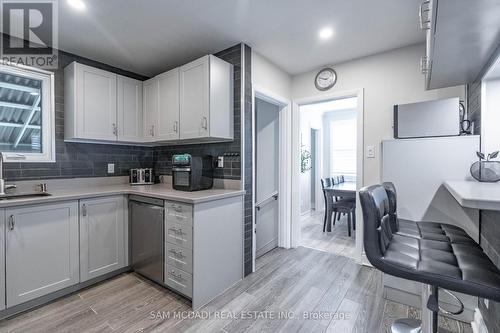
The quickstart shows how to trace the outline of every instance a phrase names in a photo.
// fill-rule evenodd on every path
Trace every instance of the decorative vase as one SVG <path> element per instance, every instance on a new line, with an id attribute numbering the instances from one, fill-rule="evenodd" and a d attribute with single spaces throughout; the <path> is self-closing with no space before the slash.
<path id="1" fill-rule="evenodd" d="M 470 172 L 473 178 L 480 182 L 496 182 L 500 181 L 500 161 L 478 161 L 473 163 L 470 169 Z"/>

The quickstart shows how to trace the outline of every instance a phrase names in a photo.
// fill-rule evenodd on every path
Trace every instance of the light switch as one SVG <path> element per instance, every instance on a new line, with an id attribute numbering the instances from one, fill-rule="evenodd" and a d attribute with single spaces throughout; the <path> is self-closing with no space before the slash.
<path id="1" fill-rule="evenodd" d="M 113 163 L 109 163 L 107 166 L 108 172 L 108 174 L 113 174 L 115 171 L 115 165 Z"/>
<path id="2" fill-rule="evenodd" d="M 375 146 L 371 145 L 366 147 L 366 157 L 369 158 L 375 158 Z"/>

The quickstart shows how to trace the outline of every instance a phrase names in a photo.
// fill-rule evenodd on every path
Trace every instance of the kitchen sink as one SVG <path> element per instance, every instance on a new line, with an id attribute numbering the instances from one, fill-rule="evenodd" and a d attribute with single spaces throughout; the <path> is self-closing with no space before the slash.
<path id="1" fill-rule="evenodd" d="M 0 195 L 0 200 L 5 200 L 20 199 L 24 199 L 38 197 L 44 197 L 49 196 L 52 194 L 45 192 L 31 192 L 29 193 L 14 193 L 10 194 L 10 193 L 4 195 Z"/>

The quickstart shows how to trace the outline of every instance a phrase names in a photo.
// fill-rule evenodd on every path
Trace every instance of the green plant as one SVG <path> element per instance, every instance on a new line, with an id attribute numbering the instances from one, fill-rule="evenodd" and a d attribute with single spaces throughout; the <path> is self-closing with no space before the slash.
<path id="1" fill-rule="evenodd" d="M 301 150 L 301 173 L 305 173 L 310 170 L 311 170 L 312 166 L 311 165 L 311 153 L 307 150 L 303 148 Z"/>

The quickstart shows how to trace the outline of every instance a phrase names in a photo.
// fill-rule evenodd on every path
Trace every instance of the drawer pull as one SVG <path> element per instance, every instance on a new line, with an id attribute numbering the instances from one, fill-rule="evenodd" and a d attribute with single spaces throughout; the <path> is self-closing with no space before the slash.
<path id="1" fill-rule="evenodd" d="M 175 249 L 171 249 L 170 252 L 172 253 L 177 257 L 181 257 L 181 258 L 185 256 L 183 254 L 182 251 L 176 251 Z"/>
<path id="2" fill-rule="evenodd" d="M 180 273 L 177 275 L 176 275 L 174 270 L 171 270 L 171 275 L 176 278 L 178 279 L 182 279 L 182 274 Z"/>
<path id="3" fill-rule="evenodd" d="M 175 234 L 183 236 L 182 235 L 184 234 L 182 229 L 180 227 L 179 229 L 173 228 L 169 228 L 169 230 L 173 231 Z"/>

